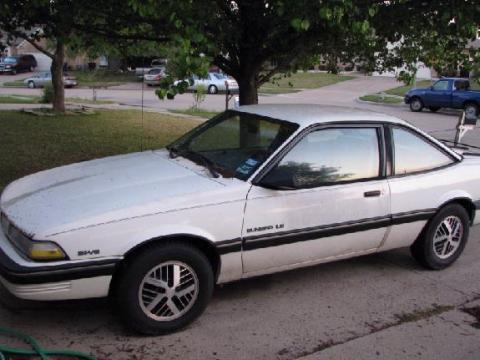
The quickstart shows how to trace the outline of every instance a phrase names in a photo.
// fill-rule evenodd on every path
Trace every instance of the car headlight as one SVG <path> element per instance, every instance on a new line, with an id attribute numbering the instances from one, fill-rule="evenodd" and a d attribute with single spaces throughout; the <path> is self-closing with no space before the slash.
<path id="1" fill-rule="evenodd" d="M 32 260 L 39 261 L 51 261 L 68 259 L 66 255 L 60 246 L 50 241 L 43 241 L 33 240 L 24 234 L 10 222 L 3 213 L 1 217 L 2 228 L 6 236 L 13 245 L 24 255 Z"/>

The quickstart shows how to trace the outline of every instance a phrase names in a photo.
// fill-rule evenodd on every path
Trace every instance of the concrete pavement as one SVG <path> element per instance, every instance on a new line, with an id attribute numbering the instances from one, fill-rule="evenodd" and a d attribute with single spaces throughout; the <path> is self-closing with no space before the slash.
<path id="1" fill-rule="evenodd" d="M 0 294 L 0 298 L 10 303 L 11 309 L 0 307 L 0 326 L 14 328 L 33 335 L 47 348 L 70 348 L 94 353 L 101 359 L 298 359 L 377 359 L 480 360 L 480 320 L 465 312 L 464 308 L 480 308 L 480 226 L 473 228 L 465 251 L 456 264 L 443 271 L 428 271 L 421 268 L 414 262 L 406 249 L 393 251 L 232 283 L 216 289 L 213 299 L 205 314 L 188 328 L 171 335 L 159 337 L 139 337 L 124 330 L 107 301 L 70 302 L 58 304 L 30 304 L 13 300 L 6 294 Z M 383 106 L 356 103 L 356 98 L 366 93 L 381 91 L 396 85 L 393 79 L 360 77 L 354 80 L 300 93 L 261 97 L 260 102 L 322 103 L 361 108 L 388 113 L 408 120 L 425 130 L 444 137 L 452 137 L 458 113 L 448 111 L 433 114 L 428 112 L 412 113 L 404 106 Z M 127 90 L 108 90 L 102 95 L 123 99 L 131 105 L 135 105 L 138 95 Z M 209 94 L 205 108 L 221 109 L 223 96 Z M 476 130 L 467 134 L 466 141 L 480 145 L 480 133 Z M 189 93 L 169 103 L 183 106 L 193 99 Z M 153 97 L 149 97 L 152 109 L 171 108 Z"/>

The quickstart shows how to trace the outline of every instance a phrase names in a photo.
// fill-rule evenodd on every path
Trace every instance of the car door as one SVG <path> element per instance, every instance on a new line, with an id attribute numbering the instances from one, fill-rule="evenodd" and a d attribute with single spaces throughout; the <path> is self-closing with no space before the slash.
<path id="1" fill-rule="evenodd" d="M 254 179 L 252 188 L 248 195 L 242 232 L 243 246 L 243 263 L 245 276 L 271 272 L 340 257 L 345 257 L 374 251 L 380 246 L 389 224 L 390 204 L 390 192 L 385 176 L 383 126 L 373 124 L 357 125 L 346 125 L 314 129 L 299 137 L 285 150 Z"/>
<path id="2" fill-rule="evenodd" d="M 439 80 L 432 86 L 430 90 L 427 91 L 424 97 L 424 106 L 441 107 L 449 107 L 451 103 L 451 98 L 452 92 L 449 84 L 449 80 Z"/>
<path id="3" fill-rule="evenodd" d="M 51 74 L 47 72 L 45 72 L 40 75 L 39 79 L 38 79 L 41 86 L 45 86 L 49 84 L 51 84 Z"/>

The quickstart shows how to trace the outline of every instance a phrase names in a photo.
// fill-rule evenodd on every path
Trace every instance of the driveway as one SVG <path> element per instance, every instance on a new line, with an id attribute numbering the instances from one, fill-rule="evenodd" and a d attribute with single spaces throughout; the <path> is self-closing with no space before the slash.
<path id="1" fill-rule="evenodd" d="M 212 302 L 202 317 L 186 329 L 171 335 L 156 337 L 141 337 L 127 332 L 117 320 L 109 303 L 104 300 L 67 302 L 58 304 L 31 304 L 12 299 L 5 292 L 0 298 L 10 306 L 0 308 L 0 326 L 18 329 L 36 337 L 46 348 L 69 348 L 93 353 L 101 359 L 312 359 L 395 359 L 478 360 L 480 356 L 480 320 L 467 313 L 467 309 L 480 309 L 480 225 L 471 230 L 470 240 L 463 254 L 455 265 L 443 271 L 425 271 L 414 262 L 406 249 L 392 251 L 228 284 L 216 289 Z M 362 94 L 388 89 L 396 85 L 393 79 L 360 77 L 354 80 L 300 93 L 260 97 L 260 103 L 300 102 L 333 104 L 385 112 L 405 119 L 438 136 L 452 137 L 458 113 L 449 111 L 433 114 L 428 112 L 412 113 L 404 106 L 384 106 L 359 103 L 355 100 Z M 157 109 L 189 106 L 193 100 L 191 94 L 182 95 L 172 102 L 159 102 L 149 89 L 145 94 L 145 103 Z M 101 97 L 120 100 L 133 106 L 139 102 L 139 93 L 125 90 L 101 90 Z M 221 109 L 225 97 L 218 95 L 208 95 L 204 108 Z M 472 130 L 465 140 L 480 145 L 480 133 Z M 85 90 L 67 90 L 67 96 L 80 96 Z"/>

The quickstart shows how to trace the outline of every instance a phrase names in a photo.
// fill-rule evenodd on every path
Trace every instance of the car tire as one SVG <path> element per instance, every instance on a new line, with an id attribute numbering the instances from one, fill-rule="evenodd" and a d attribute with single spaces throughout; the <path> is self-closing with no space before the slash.
<path id="1" fill-rule="evenodd" d="M 167 242 L 146 248 L 132 259 L 120 274 L 114 292 L 121 316 L 126 326 L 139 333 L 149 335 L 159 335 L 173 332 L 189 324 L 203 313 L 213 293 L 214 279 L 212 267 L 209 261 L 203 253 L 188 244 Z M 175 273 L 178 277 L 175 281 Z"/>
<path id="2" fill-rule="evenodd" d="M 466 103 L 464 107 L 465 113 L 469 113 L 474 114 L 477 116 L 480 114 L 479 107 L 477 104 L 473 103 Z"/>
<path id="3" fill-rule="evenodd" d="M 31 65 L 29 68 L 29 72 L 33 72 L 34 70 L 34 69 Z"/>
<path id="4" fill-rule="evenodd" d="M 34 89 L 36 87 L 34 81 L 29 81 L 28 84 L 28 88 Z"/>
<path id="5" fill-rule="evenodd" d="M 438 111 L 440 108 L 441 107 L 429 107 L 429 110 L 434 113 Z"/>
<path id="6" fill-rule="evenodd" d="M 210 85 L 208 88 L 208 93 L 211 94 L 217 94 L 218 92 L 218 88 L 214 85 Z"/>
<path id="7" fill-rule="evenodd" d="M 468 239 L 470 222 L 468 214 L 464 207 L 458 204 L 450 204 L 440 209 L 434 217 L 429 221 L 419 237 L 411 247 L 411 252 L 414 258 L 425 268 L 435 270 L 440 270 L 445 268 L 454 263 L 463 251 Z"/>
<path id="8" fill-rule="evenodd" d="M 410 100 L 410 110 L 413 112 L 420 112 L 422 111 L 424 106 L 422 101 L 420 98 L 416 97 L 415 97 Z"/>

